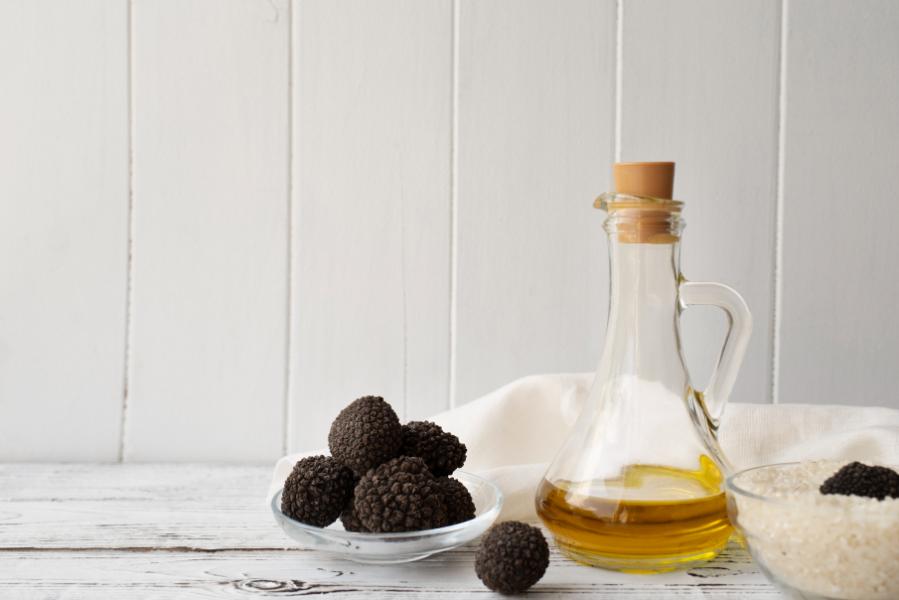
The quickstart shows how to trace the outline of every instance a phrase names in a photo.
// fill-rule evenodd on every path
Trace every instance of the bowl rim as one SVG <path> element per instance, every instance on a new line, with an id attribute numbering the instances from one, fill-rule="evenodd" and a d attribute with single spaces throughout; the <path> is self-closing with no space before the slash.
<path id="1" fill-rule="evenodd" d="M 351 532 L 340 529 L 330 529 L 330 525 L 326 527 L 319 527 L 301 522 L 287 515 L 281 511 L 280 502 L 283 486 L 279 487 L 271 496 L 269 505 L 275 517 L 285 519 L 294 527 L 318 535 L 326 535 L 335 539 L 346 540 L 373 540 L 377 539 L 388 540 L 419 539 L 423 537 L 433 537 L 465 530 L 480 522 L 486 521 L 493 522 L 498 517 L 504 502 L 504 496 L 501 490 L 493 481 L 466 471 L 457 470 L 451 476 L 458 478 L 463 484 L 467 481 L 476 484 L 486 486 L 491 489 L 496 501 L 482 513 L 474 518 L 451 525 L 435 528 L 414 531 L 381 533 L 359 532 Z"/>
<path id="2" fill-rule="evenodd" d="M 791 461 L 785 462 L 765 464 L 743 469 L 732 474 L 726 478 L 725 483 L 726 491 L 744 497 L 772 504 L 786 506 L 795 506 L 803 501 L 798 498 L 792 497 L 778 497 L 759 494 L 748 490 L 736 483 L 737 479 L 752 472 L 777 468 L 792 467 L 796 467 L 809 462 L 821 462 L 819 461 Z M 825 462 L 831 462 L 841 464 L 852 461 L 831 461 L 829 460 Z M 834 509 L 844 507 L 831 506 L 821 507 L 822 508 Z M 847 497 L 856 497 L 874 500 L 874 498 L 870 498 L 858 496 L 844 496 Z M 896 465 L 889 465 L 890 468 L 896 468 Z"/>

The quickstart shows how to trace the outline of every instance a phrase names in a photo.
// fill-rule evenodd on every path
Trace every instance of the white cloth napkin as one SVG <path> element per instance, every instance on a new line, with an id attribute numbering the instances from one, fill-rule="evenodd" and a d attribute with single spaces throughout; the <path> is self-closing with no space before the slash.
<path id="1" fill-rule="evenodd" d="M 593 373 L 533 376 L 515 381 L 475 401 L 434 416 L 432 420 L 459 437 L 469 450 L 464 469 L 493 480 L 503 492 L 506 501 L 500 519 L 535 520 L 534 492 L 550 462 L 566 437 L 588 393 Z M 725 409 L 719 434 L 721 448 L 737 469 L 766 464 L 810 459 L 859 460 L 890 464 L 899 464 L 899 410 L 886 408 L 793 404 L 732 404 Z M 303 456 L 326 453 L 322 451 L 285 456 L 277 462 L 269 494 L 281 487 L 296 461 Z"/>

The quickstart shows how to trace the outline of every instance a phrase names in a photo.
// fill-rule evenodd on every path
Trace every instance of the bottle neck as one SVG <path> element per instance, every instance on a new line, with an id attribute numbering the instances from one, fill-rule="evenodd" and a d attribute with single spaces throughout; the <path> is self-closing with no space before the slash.
<path id="1" fill-rule="evenodd" d="M 610 267 L 610 305 L 609 328 L 618 321 L 640 325 L 642 330 L 654 325 L 659 332 L 671 327 L 676 314 L 677 297 L 680 272 L 679 267 L 679 244 L 675 242 L 664 244 L 623 243 L 612 238 L 609 245 Z"/>
<path id="2" fill-rule="evenodd" d="M 609 240 L 610 274 L 610 313 L 621 315 L 636 311 L 641 316 L 649 317 L 658 312 L 663 312 L 665 317 L 674 315 L 680 275 L 679 260 L 679 241 L 684 224 L 678 211 L 674 212 L 661 210 L 626 209 L 611 211 L 604 224 Z"/>
<path id="3" fill-rule="evenodd" d="M 659 222 L 639 223 L 639 227 L 621 228 L 621 223 L 616 215 L 611 215 L 605 224 L 609 235 L 610 281 L 610 303 L 605 345 L 599 369 L 606 380 L 625 375 L 660 383 L 678 393 L 684 382 L 684 369 L 680 351 L 678 323 L 678 290 L 680 279 L 679 256 L 679 237 L 682 224 L 678 221 L 667 220 L 664 227 Z M 652 232 L 651 238 L 644 235 L 648 231 Z"/>

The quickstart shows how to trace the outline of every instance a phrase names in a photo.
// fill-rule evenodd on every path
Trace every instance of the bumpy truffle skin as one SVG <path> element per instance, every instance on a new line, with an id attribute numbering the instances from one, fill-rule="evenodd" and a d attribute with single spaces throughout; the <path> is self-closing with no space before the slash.
<path id="1" fill-rule="evenodd" d="M 354 492 L 354 510 L 362 525 L 370 531 L 377 533 L 415 531 L 439 527 L 446 524 L 447 514 L 441 485 L 432 475 L 421 458 L 401 456 L 371 470 L 361 479 Z"/>
<path id="2" fill-rule="evenodd" d="M 494 526 L 485 536 L 477 552 L 475 566 L 476 574 L 489 589 L 505 594 L 515 594 L 525 591 L 537 582 L 544 574 L 549 562 L 549 550 L 548 545 L 541 531 L 524 523 L 511 521 Z"/>
<path id="3" fill-rule="evenodd" d="M 447 525 L 459 523 L 475 518 L 475 506 L 472 498 L 466 487 L 460 481 L 447 477 L 443 477 L 438 479 L 443 491 L 444 497 L 444 501 L 447 511 Z"/>
<path id="4" fill-rule="evenodd" d="M 357 399 L 341 411 L 331 425 L 328 441 L 331 454 L 355 472 L 359 476 L 363 475 L 369 470 L 399 455 L 402 439 L 402 428 L 396 414 L 389 404 L 380 397 L 368 396 Z"/>
<path id="5" fill-rule="evenodd" d="M 353 472 L 334 458 L 325 456 L 314 456 L 302 459 L 296 463 L 291 473 L 285 482 L 281 502 L 281 508 L 283 513 L 301 522 L 324 528 L 334 522 L 352 497 L 354 486 Z"/>
<path id="6" fill-rule="evenodd" d="M 427 421 L 412 421 L 403 426 L 402 431 L 403 441 L 400 455 L 422 457 L 433 474 L 438 477 L 449 475 L 458 468 L 462 467 L 466 459 L 467 449 L 455 435 L 445 431 L 437 424 Z"/>
<path id="7" fill-rule="evenodd" d="M 882 500 L 887 497 L 899 498 L 899 473 L 889 468 L 880 466 L 869 466 L 859 462 L 853 462 L 844 466 L 820 486 L 820 494 L 836 494 L 861 496 L 875 498 Z"/>
<path id="8" fill-rule="evenodd" d="M 368 530 L 361 522 L 355 512 L 352 501 L 343 511 L 340 515 L 340 519 L 345 531 L 352 532 L 368 532 Z"/>

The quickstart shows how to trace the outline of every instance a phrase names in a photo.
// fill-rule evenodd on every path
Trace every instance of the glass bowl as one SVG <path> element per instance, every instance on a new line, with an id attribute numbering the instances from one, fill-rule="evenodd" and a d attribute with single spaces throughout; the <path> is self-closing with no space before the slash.
<path id="1" fill-rule="evenodd" d="M 410 562 L 460 546 L 476 539 L 490 527 L 499 515 L 503 500 L 502 494 L 496 485 L 487 480 L 469 473 L 458 471 L 452 476 L 461 482 L 470 492 L 476 508 L 476 517 L 464 522 L 444 527 L 419 531 L 384 534 L 348 532 L 343 529 L 339 520 L 325 529 L 296 521 L 281 511 L 281 488 L 272 496 L 270 506 L 275 519 L 287 535 L 305 548 L 317 550 L 361 563 L 378 564 L 388 564 Z"/>
<path id="2" fill-rule="evenodd" d="M 899 595 L 899 499 L 878 499 L 841 495 L 821 495 L 818 489 L 821 483 L 842 467 L 846 462 L 818 461 L 767 465 L 738 472 L 727 479 L 728 508 L 731 521 L 745 540 L 751 554 L 763 572 L 790 598 L 806 600 L 896 600 Z"/>

